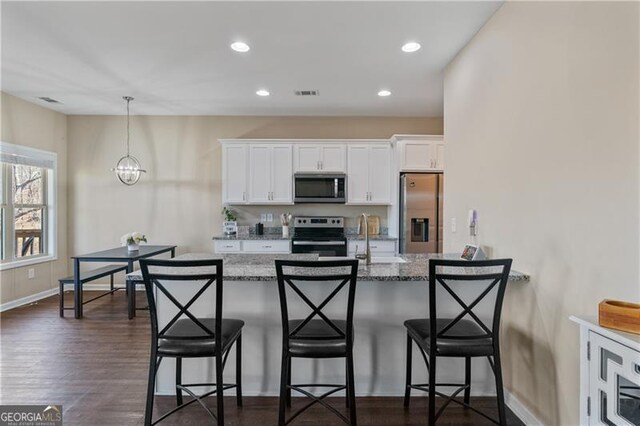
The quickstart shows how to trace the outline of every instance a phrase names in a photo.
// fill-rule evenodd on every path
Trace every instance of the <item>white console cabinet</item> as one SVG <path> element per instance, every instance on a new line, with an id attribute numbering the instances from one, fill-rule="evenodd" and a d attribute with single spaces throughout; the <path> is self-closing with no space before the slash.
<path id="1" fill-rule="evenodd" d="M 621 332 L 599 326 L 596 318 L 588 319 L 572 316 L 571 320 L 580 324 L 580 425 L 640 425 L 640 335 Z"/>

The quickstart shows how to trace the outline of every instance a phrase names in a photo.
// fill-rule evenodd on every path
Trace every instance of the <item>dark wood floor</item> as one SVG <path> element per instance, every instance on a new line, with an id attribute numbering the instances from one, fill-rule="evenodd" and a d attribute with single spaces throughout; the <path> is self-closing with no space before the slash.
<path id="1" fill-rule="evenodd" d="M 64 425 L 142 425 L 146 387 L 150 330 L 148 316 L 143 313 L 130 322 L 126 316 L 126 303 L 122 291 L 84 306 L 84 320 L 74 320 L 71 310 L 66 318 L 58 318 L 58 296 L 0 314 L 0 404 L 63 404 Z M 402 398 L 380 397 L 357 398 L 359 425 L 424 425 L 426 421 L 426 396 L 413 397 L 410 409 L 403 408 Z M 225 400 L 226 425 L 274 425 L 277 421 L 277 398 L 244 397 L 244 408 L 237 409 L 233 396 Z M 450 406 L 437 424 L 476 425 L 491 424 L 471 411 L 456 406 Z M 210 423 L 204 411 L 195 404 L 166 420 L 163 424 L 199 425 Z M 311 410 L 299 417 L 294 424 L 305 425 L 342 424 L 339 420 L 321 406 Z M 494 398 L 473 398 L 472 403 L 497 418 Z M 156 398 L 156 408 L 159 412 L 173 407 L 174 398 Z M 344 410 L 344 399 L 338 397 L 331 402 L 339 409 Z M 509 411 L 509 424 L 522 425 L 520 421 Z M 293 407 L 304 403 L 302 398 L 294 398 Z M 209 406 L 215 407 L 215 400 L 210 397 Z"/>

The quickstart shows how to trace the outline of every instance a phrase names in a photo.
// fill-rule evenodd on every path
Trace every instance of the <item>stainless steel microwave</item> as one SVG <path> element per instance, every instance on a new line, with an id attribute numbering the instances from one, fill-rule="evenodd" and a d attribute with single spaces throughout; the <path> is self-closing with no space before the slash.
<path id="1" fill-rule="evenodd" d="M 346 200 L 346 174 L 320 174 L 296 173 L 294 176 L 294 203 L 329 203 L 344 204 Z"/>

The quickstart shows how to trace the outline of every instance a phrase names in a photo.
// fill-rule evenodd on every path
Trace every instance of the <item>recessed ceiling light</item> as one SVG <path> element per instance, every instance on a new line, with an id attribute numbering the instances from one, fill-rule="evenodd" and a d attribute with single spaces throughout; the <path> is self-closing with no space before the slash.
<path id="1" fill-rule="evenodd" d="M 244 53 L 249 51 L 250 49 L 249 45 L 243 42 L 235 42 L 230 45 L 230 46 L 233 50 L 240 53 Z"/>
<path id="2" fill-rule="evenodd" d="M 256 91 L 256 93 L 258 96 L 265 97 L 270 95 L 270 92 L 266 90 L 260 90 Z"/>
<path id="3" fill-rule="evenodd" d="M 420 43 L 414 42 L 409 42 L 405 44 L 401 48 L 403 52 L 410 53 L 418 51 L 421 47 Z"/>
<path id="4" fill-rule="evenodd" d="M 381 90 L 378 92 L 378 96 L 382 97 L 386 97 L 391 95 L 391 92 L 388 90 Z"/>

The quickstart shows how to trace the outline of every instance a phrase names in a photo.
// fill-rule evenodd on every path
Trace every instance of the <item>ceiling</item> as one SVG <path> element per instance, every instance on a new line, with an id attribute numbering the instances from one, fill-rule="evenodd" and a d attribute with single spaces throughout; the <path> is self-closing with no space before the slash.
<path id="1" fill-rule="evenodd" d="M 294 115 L 317 116 L 443 116 L 443 69 L 500 6 L 501 2 L 184 2 L 104 2 L 82 1 L 60 2 L 10 2 L 2 1 L 2 91 L 67 114 L 125 114 L 123 95 L 135 96 L 130 108 L 133 114 L 156 115 Z M 248 43 L 252 49 L 243 55 L 232 51 L 228 46 L 237 39 Z M 406 41 L 418 41 L 423 47 L 411 55 L 400 50 Z M 295 97 L 294 90 L 319 90 L 318 97 Z M 255 96 L 258 89 L 268 89 L 272 95 L 266 97 Z M 59 105 L 39 100 L 42 95 L 59 100 Z M 391 96 L 382 98 L 376 94 L 383 89 L 391 91 Z"/>

